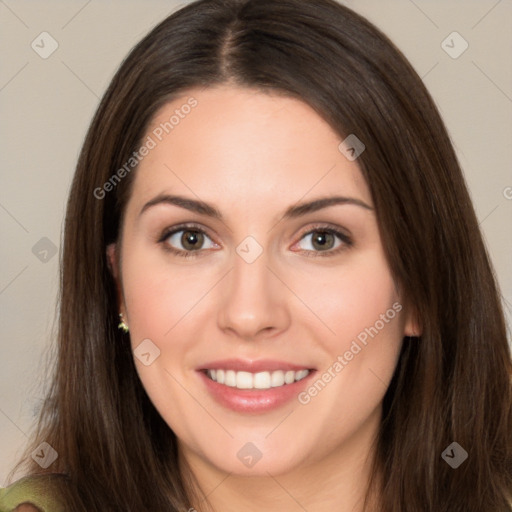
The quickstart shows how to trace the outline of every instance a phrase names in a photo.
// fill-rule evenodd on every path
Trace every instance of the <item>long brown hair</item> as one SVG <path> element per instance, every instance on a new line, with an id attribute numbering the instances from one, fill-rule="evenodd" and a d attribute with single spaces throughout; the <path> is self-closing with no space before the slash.
<path id="1" fill-rule="evenodd" d="M 41 415 L 39 427 L 31 449 L 46 440 L 60 456 L 47 471 L 67 474 L 66 496 L 70 510 L 178 511 L 190 508 L 193 480 L 177 466 L 177 438 L 153 407 L 137 376 L 128 337 L 117 329 L 118 304 L 115 285 L 106 260 L 106 245 L 117 240 L 135 169 L 100 198 L 97 192 L 140 146 L 151 119 L 162 105 L 193 87 L 209 87 L 229 82 L 259 90 L 283 93 L 309 103 L 343 138 L 354 133 L 367 147 L 357 161 L 370 187 L 389 266 L 422 325 L 421 338 L 405 339 L 397 367 L 383 403 L 383 418 L 377 441 L 373 483 L 383 512 L 428 511 L 503 512 L 512 510 L 512 364 L 499 292 L 460 167 L 442 120 L 424 84 L 399 50 L 368 21 L 332 0 L 197 0 L 173 14 L 151 31 L 130 53 L 113 79 L 92 121 L 78 162 L 67 209 L 62 258 L 58 355 L 52 388 Z M 468 459 L 455 470 L 440 455 L 454 441 L 467 451 Z M 29 473 L 42 472 L 34 463 Z"/>

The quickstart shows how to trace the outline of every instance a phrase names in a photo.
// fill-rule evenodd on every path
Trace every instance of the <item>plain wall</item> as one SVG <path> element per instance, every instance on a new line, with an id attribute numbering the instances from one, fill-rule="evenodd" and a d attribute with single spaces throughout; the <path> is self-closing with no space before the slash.
<path id="1" fill-rule="evenodd" d="M 132 46 L 156 24 L 184 2 L 154 0 L 138 1 L 48 1 L 6 0 L 0 3 L 0 45 L 2 58 L 0 72 L 0 150 L 1 167 L 0 210 L 2 264 L 0 277 L 1 341 L 0 376 L 0 487 L 25 444 L 44 393 L 43 371 L 51 344 L 58 280 L 59 249 L 65 202 L 85 132 L 102 95 L 115 71 Z M 512 2 L 492 0 L 351 0 L 344 3 L 368 18 L 384 31 L 408 57 L 435 99 L 450 133 L 465 174 L 488 247 L 508 309 L 509 326 L 512 297 L 512 40 Z M 441 43 L 456 30 L 470 46 L 457 58 L 449 57 Z M 48 32 L 58 44 L 58 49 L 45 60 L 31 47 L 32 43 L 43 54 L 51 49 L 52 41 L 41 32 Z M 461 49 L 462 40 L 452 36 L 447 41 L 453 53 Z"/>

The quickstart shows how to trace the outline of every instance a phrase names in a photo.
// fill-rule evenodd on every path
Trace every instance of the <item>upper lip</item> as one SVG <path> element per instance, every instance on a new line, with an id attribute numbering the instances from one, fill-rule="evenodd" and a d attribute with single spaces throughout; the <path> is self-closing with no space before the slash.
<path id="1" fill-rule="evenodd" d="M 283 361 L 266 359 L 254 360 L 232 359 L 225 359 L 223 360 L 217 360 L 206 363 L 197 368 L 197 370 L 219 369 L 239 371 L 244 371 L 254 373 L 265 371 L 275 371 L 279 370 L 288 371 L 298 371 L 306 369 L 309 370 L 314 369 L 307 365 L 295 364 Z"/>

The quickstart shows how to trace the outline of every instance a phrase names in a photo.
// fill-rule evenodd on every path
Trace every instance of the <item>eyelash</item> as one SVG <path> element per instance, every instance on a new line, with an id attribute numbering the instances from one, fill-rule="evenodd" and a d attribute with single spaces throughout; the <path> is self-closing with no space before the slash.
<path id="1" fill-rule="evenodd" d="M 300 252 L 311 253 L 306 257 L 327 257 L 336 255 L 345 250 L 353 246 L 353 242 L 350 236 L 328 225 L 322 224 L 315 225 L 300 236 L 299 240 L 302 240 L 305 236 L 310 235 L 316 232 L 331 234 L 337 237 L 343 243 L 337 248 L 332 250 L 322 251 L 309 251 L 303 250 Z M 189 251 L 178 250 L 166 243 L 166 240 L 171 236 L 182 231 L 189 230 L 203 234 L 210 238 L 206 232 L 202 228 L 195 224 L 184 224 L 165 230 L 159 238 L 157 242 L 163 244 L 165 250 L 179 257 L 187 258 L 194 257 L 198 257 L 203 250 Z"/>

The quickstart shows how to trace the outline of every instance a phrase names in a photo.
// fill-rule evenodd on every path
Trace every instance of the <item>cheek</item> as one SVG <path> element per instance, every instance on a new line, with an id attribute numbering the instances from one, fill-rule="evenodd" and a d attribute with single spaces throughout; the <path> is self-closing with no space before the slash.
<path id="1" fill-rule="evenodd" d="M 404 319 L 403 307 L 384 258 L 371 257 L 360 265 L 353 265 L 345 272 L 333 273 L 333 277 L 324 283 L 323 292 L 315 304 L 324 321 L 335 333 L 321 338 L 324 351 L 329 354 L 325 364 L 318 373 L 317 378 L 301 397 L 301 403 L 309 405 L 312 414 L 321 414 L 326 407 L 330 407 L 334 426 L 331 434 L 336 436 L 336 428 L 343 424 L 348 430 L 352 426 L 362 424 L 381 402 L 395 370 L 403 339 Z M 351 423 L 347 425 L 347 417 L 352 418 Z"/>
<path id="2" fill-rule="evenodd" d="M 202 273 L 194 272 L 190 266 L 170 265 L 166 262 L 165 254 L 154 257 L 150 252 L 141 250 L 130 255 L 123 264 L 123 276 L 124 292 L 127 310 L 129 314 L 130 330 L 140 336 L 152 337 L 163 340 L 166 336 L 182 318 L 191 314 L 203 295 L 211 288 L 213 281 L 213 276 Z"/>
<path id="3" fill-rule="evenodd" d="M 133 248 L 130 254 L 123 260 L 123 288 L 128 318 L 131 342 L 138 373 L 144 387 L 152 402 L 167 421 L 176 421 L 176 411 L 190 407 L 190 397 L 184 393 L 179 383 L 184 381 L 188 364 L 188 353 L 193 336 L 188 332 L 192 325 L 196 325 L 193 319 L 194 312 L 199 300 L 208 288 L 206 282 L 188 269 L 175 265 L 171 268 L 163 256 L 154 257 L 154 253 L 143 248 L 139 249 Z M 145 345 L 143 353 L 151 353 L 151 361 L 148 366 L 137 355 L 143 345 L 148 339 L 153 344 Z M 153 353 L 158 354 L 153 361 Z"/>
<path id="4" fill-rule="evenodd" d="M 363 342 L 368 330 L 376 325 L 378 331 L 387 337 L 399 337 L 402 326 L 400 316 L 397 311 L 402 309 L 396 287 L 384 258 L 377 252 L 368 252 L 337 268 L 319 269 L 308 274 L 300 283 L 300 292 L 311 309 L 328 329 L 322 339 L 328 352 L 334 353 L 348 348 L 352 340 L 359 338 Z"/>
<path id="5" fill-rule="evenodd" d="M 308 293 L 309 304 L 330 332 L 324 330 L 326 334 L 315 338 L 328 356 L 318 374 L 320 382 L 305 394 L 303 404 L 314 399 L 318 405 L 337 404 L 335 408 L 342 416 L 349 411 L 356 417 L 362 418 L 380 403 L 394 372 L 402 344 L 404 326 L 403 309 L 398 292 L 385 260 L 380 254 L 374 253 L 360 258 L 352 264 L 338 270 L 329 272 L 328 278 L 323 278 L 318 274 L 303 283 L 302 293 Z"/>

